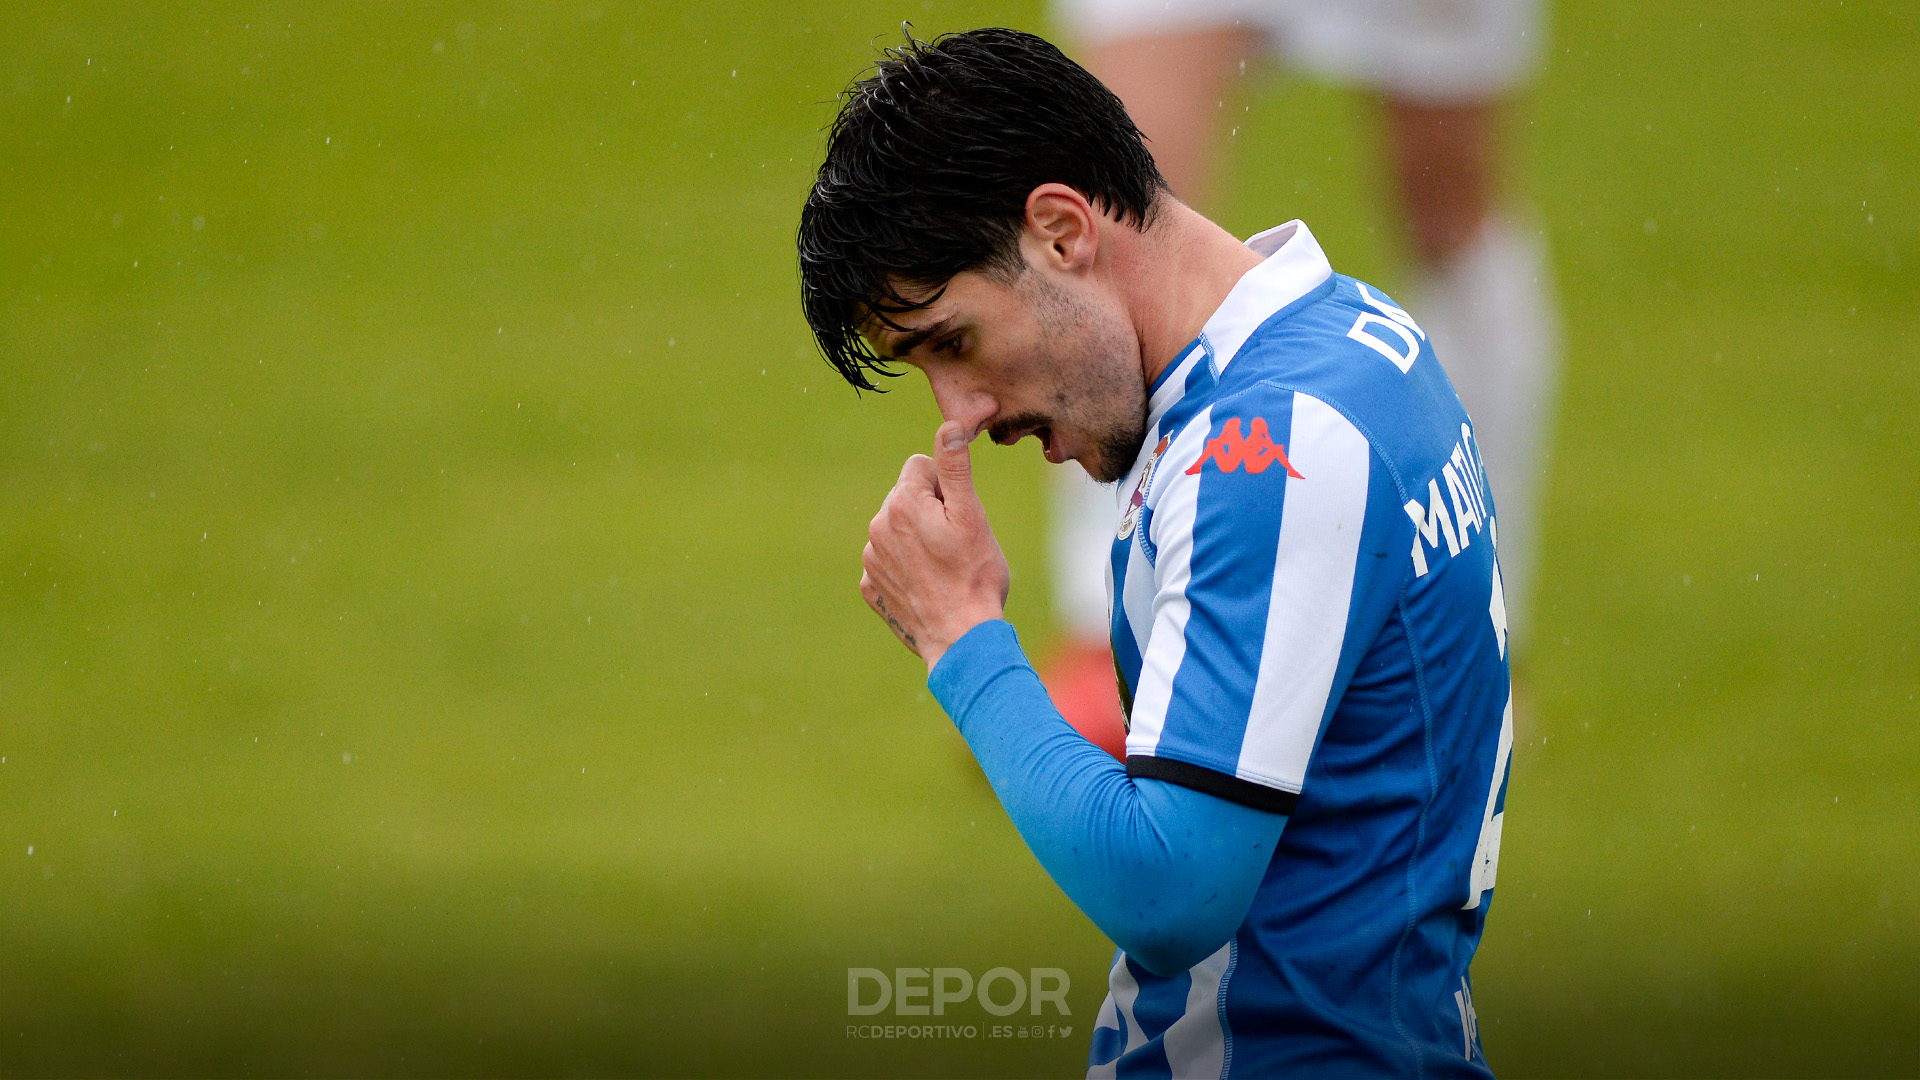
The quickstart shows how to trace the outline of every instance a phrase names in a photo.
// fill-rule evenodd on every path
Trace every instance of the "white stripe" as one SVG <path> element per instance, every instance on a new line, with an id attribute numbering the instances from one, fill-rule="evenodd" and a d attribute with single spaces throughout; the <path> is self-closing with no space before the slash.
<path id="1" fill-rule="evenodd" d="M 1327 280 L 1334 273 L 1325 255 L 1305 223 L 1296 220 L 1254 236 L 1246 246 L 1267 258 L 1242 276 L 1201 331 L 1215 349 L 1217 369 L 1224 372 L 1248 338 L 1265 320 Z"/>
<path id="2" fill-rule="evenodd" d="M 1171 406 L 1184 397 L 1187 381 L 1195 364 L 1203 360 L 1206 350 L 1197 340 L 1186 354 L 1176 361 L 1173 371 L 1165 376 L 1159 387 L 1150 397 L 1147 429 L 1151 433 L 1143 444 L 1135 466 L 1136 472 L 1157 442 L 1159 420 Z M 1131 491 L 1131 485 L 1124 485 L 1124 490 Z"/>
<path id="3" fill-rule="evenodd" d="M 1222 1075 L 1225 1065 L 1225 1033 L 1221 1023 L 1219 1005 L 1221 982 L 1231 959 L 1234 942 L 1230 941 L 1189 971 L 1192 981 L 1183 1015 L 1165 1032 L 1163 1045 L 1174 1080 L 1211 1080 Z"/>
<path id="4" fill-rule="evenodd" d="M 1096 1016 L 1095 1031 L 1106 1029 L 1117 1031 L 1121 1030 L 1121 1023 L 1118 1019 L 1118 1012 L 1111 990 L 1104 1000 Z M 1089 1080 L 1115 1080 L 1120 1055 L 1116 1055 L 1113 1061 L 1101 1064 L 1091 1064 L 1086 1075 Z"/>
<path id="5" fill-rule="evenodd" d="M 1153 623 L 1155 586 L 1153 565 L 1149 563 L 1139 541 L 1144 531 L 1136 529 L 1125 567 L 1125 580 L 1120 585 L 1119 602 L 1123 605 L 1128 628 L 1133 637 L 1136 653 L 1144 657 Z"/>
<path id="6" fill-rule="evenodd" d="M 1299 793 L 1330 694 L 1344 639 L 1367 500 L 1371 452 L 1367 440 L 1342 414 L 1316 398 L 1296 392 L 1287 454 L 1301 478 L 1288 477 L 1258 677 L 1236 774 L 1242 778 Z"/>
<path id="7" fill-rule="evenodd" d="M 1185 656 L 1185 627 L 1192 607 L 1186 593 L 1191 576 L 1191 560 L 1199 487 L 1198 478 L 1188 478 L 1184 471 L 1200 458 L 1211 424 L 1211 406 L 1188 423 L 1166 451 L 1156 471 L 1157 480 L 1148 502 L 1157 502 L 1150 527 L 1158 555 L 1152 569 L 1154 586 L 1150 612 L 1140 612 L 1145 618 L 1133 623 L 1136 635 L 1148 628 L 1126 746 L 1128 755 L 1153 755 L 1164 726 L 1174 678 Z M 1128 598 L 1129 621 L 1136 617 L 1132 597 Z M 1136 541 L 1134 555 L 1145 561 Z"/>

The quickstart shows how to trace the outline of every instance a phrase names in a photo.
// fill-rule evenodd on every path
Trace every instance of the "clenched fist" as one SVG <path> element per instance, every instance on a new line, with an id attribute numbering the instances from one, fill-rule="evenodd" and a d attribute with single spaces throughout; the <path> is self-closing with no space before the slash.
<path id="1" fill-rule="evenodd" d="M 869 541 L 862 554 L 861 594 L 903 643 L 932 668 L 955 641 L 980 623 L 1002 617 L 1010 581 L 1009 568 L 973 486 L 967 434 L 959 422 L 947 422 L 936 432 L 936 460 L 917 454 L 908 459 L 897 482 L 869 526 Z"/>

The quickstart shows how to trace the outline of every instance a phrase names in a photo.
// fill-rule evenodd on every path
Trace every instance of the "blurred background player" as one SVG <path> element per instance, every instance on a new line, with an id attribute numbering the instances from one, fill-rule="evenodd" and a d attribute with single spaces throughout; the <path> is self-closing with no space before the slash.
<path id="1" fill-rule="evenodd" d="M 1498 525 L 1498 546 L 1512 636 L 1524 638 L 1534 557 L 1538 492 L 1544 472 L 1557 364 L 1557 320 L 1543 240 L 1530 211 L 1502 197 L 1499 147 L 1501 110 L 1537 66 L 1545 32 L 1538 3 L 1520 0 L 1055 0 L 1054 16 L 1083 49 L 1083 61 L 1125 102 L 1177 197 L 1206 213 L 1212 209 L 1227 106 L 1236 102 L 1249 64 L 1270 53 L 1293 67 L 1377 93 L 1393 183 L 1417 273 L 1403 292 L 1464 402 L 1488 460 Z M 1051 546 L 1056 618 L 1068 637 L 1046 674 L 1049 692 L 1067 721 L 1117 757 L 1123 756 L 1124 736 L 1109 643 L 1108 559 L 1119 513 L 1114 494 L 1072 464 L 1053 471 Z M 1273 146 L 1254 153 L 1288 153 Z"/>

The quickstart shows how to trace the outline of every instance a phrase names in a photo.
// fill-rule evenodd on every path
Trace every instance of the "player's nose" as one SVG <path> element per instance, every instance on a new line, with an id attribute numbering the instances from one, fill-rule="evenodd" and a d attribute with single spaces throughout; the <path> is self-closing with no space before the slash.
<path id="1" fill-rule="evenodd" d="M 942 377 L 929 372 L 929 378 L 938 408 L 944 421 L 955 421 L 965 425 L 969 434 L 975 433 L 988 424 L 998 410 L 997 400 L 990 394 L 976 387 L 969 386 L 956 379 Z"/>

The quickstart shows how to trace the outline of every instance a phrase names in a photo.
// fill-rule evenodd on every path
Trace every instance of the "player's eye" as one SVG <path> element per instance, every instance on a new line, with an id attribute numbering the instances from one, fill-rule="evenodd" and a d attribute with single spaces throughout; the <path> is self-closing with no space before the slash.
<path id="1" fill-rule="evenodd" d="M 955 335 L 944 339 L 935 346 L 935 351 L 956 357 L 960 352 L 962 339 L 961 335 Z"/>

